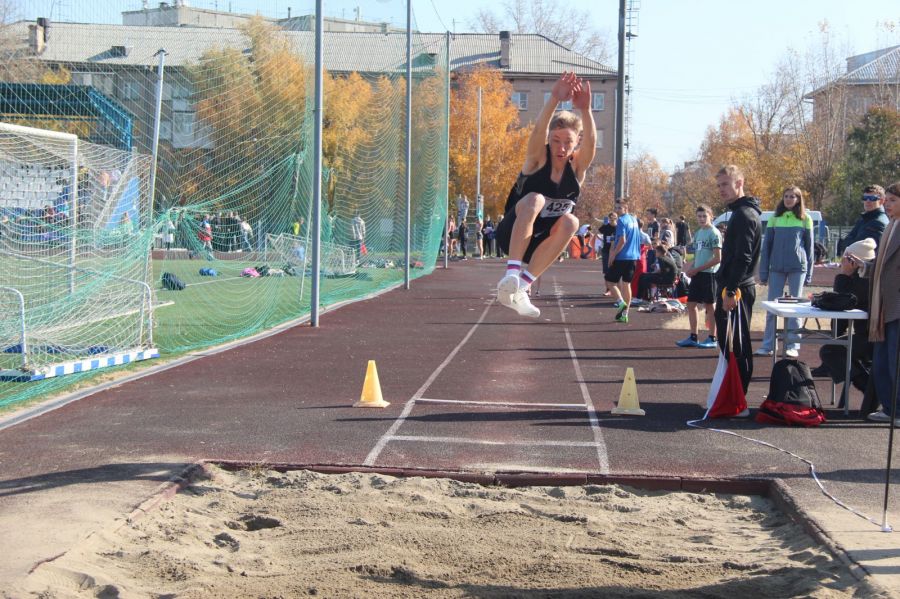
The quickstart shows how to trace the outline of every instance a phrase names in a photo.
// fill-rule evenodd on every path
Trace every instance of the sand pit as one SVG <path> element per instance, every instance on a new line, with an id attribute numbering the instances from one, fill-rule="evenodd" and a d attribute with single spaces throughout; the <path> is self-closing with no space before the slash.
<path id="1" fill-rule="evenodd" d="M 308 471 L 278 472 L 256 469 L 233 472 L 211 468 L 212 478 L 202 479 L 135 522 L 95 534 L 57 560 L 42 565 L 26 580 L 27 591 L 45 597 L 478 597 L 831 597 L 874 596 L 872 591 L 765 498 L 737 495 L 650 492 L 615 486 L 500 488 L 442 479 L 398 478 L 375 474 L 324 475 Z"/>

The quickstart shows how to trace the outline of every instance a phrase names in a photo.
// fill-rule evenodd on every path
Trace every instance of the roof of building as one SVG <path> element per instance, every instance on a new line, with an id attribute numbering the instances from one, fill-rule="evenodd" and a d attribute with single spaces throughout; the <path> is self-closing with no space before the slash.
<path id="1" fill-rule="evenodd" d="M 860 66 L 848 71 L 841 79 L 845 82 L 851 84 L 859 84 L 894 83 L 900 82 L 900 45 L 872 52 L 870 60 L 853 61 L 854 58 L 868 58 L 867 54 L 847 59 L 852 64 L 863 62 Z"/>
<path id="2" fill-rule="evenodd" d="M 52 24 L 48 41 L 39 59 L 44 61 L 117 66 L 154 66 L 159 62 L 156 56 L 159 49 L 166 49 L 166 66 L 184 66 L 199 61 L 203 53 L 211 48 L 230 48 L 248 52 L 248 40 L 239 29 L 180 27 L 156 27 L 56 22 Z M 406 33 L 326 32 L 323 43 L 325 68 L 332 71 L 374 72 L 405 69 Z M 509 67 L 501 69 L 504 73 L 555 76 L 565 70 L 574 71 L 581 76 L 596 77 L 616 77 L 615 69 L 583 56 L 541 35 L 533 34 L 510 34 Z M 451 34 L 451 70 L 462 70 L 478 64 L 485 64 L 500 69 L 500 36 L 496 34 Z M 439 55 L 444 51 L 446 34 L 413 33 L 413 53 L 417 56 L 431 53 Z M 314 32 L 304 31 L 281 31 L 298 52 L 313 59 L 314 54 Z M 27 41 L 27 22 L 18 22 L 16 26 L 23 42 Z M 414 68 L 432 68 L 426 61 L 413 61 Z M 112 47 L 125 47 L 127 52 L 117 51 Z"/>

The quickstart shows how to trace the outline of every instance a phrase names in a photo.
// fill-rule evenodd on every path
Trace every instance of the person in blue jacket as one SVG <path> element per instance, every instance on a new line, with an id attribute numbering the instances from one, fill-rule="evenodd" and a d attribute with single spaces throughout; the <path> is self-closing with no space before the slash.
<path id="1" fill-rule="evenodd" d="M 814 261 L 813 240 L 813 221 L 805 209 L 802 191 L 796 186 L 786 188 L 773 216 L 768 222 L 763 241 L 759 266 L 759 281 L 768 285 L 768 300 L 772 301 L 784 294 L 786 285 L 789 296 L 801 298 L 804 285 L 811 282 Z M 776 321 L 774 314 L 768 313 L 763 341 L 756 355 L 771 355 L 774 349 Z M 786 356 L 797 357 L 799 344 L 788 342 L 786 346 Z M 797 319 L 787 319 L 786 328 L 797 329 Z"/>

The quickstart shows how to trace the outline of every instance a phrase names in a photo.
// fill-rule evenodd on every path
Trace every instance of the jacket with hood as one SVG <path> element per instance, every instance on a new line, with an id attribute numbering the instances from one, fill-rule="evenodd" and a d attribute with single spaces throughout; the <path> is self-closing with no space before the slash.
<path id="1" fill-rule="evenodd" d="M 735 200 L 727 206 L 731 213 L 723 243 L 720 267 L 717 273 L 717 281 L 721 289 L 735 291 L 741 286 L 755 283 L 754 274 L 759 261 L 761 241 L 760 204 L 756 197 L 744 196 Z"/>
<path id="2" fill-rule="evenodd" d="M 843 251 L 852 244 L 867 238 L 872 238 L 878 247 L 881 238 L 889 222 L 888 218 L 882 206 L 877 209 L 867 212 L 863 212 L 848 235 L 839 241 L 838 248 L 838 253 L 843 255 Z"/>
<path id="3" fill-rule="evenodd" d="M 763 241 L 759 269 L 760 282 L 767 283 L 770 271 L 785 273 L 796 272 L 804 272 L 806 285 L 810 283 L 813 271 L 814 254 L 813 249 L 812 219 L 807 213 L 802 220 L 797 218 L 793 211 L 787 210 L 780 215 L 771 217 L 767 225 Z"/>

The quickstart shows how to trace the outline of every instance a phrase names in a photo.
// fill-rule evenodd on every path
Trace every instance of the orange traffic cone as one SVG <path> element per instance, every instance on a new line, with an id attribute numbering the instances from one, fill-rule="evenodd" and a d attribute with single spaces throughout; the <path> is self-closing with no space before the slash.
<path id="1" fill-rule="evenodd" d="M 381 408 L 386 407 L 390 404 L 383 399 L 375 361 L 369 360 L 363 388 L 360 399 L 353 407 L 368 407 Z"/>

